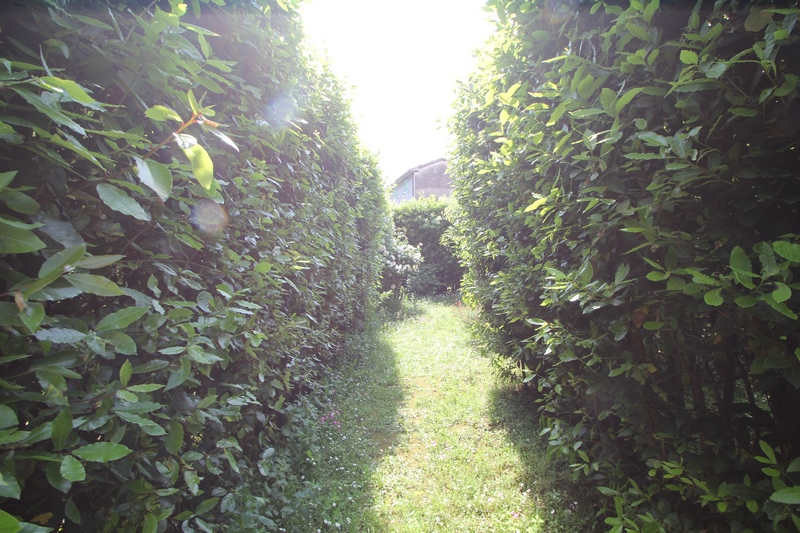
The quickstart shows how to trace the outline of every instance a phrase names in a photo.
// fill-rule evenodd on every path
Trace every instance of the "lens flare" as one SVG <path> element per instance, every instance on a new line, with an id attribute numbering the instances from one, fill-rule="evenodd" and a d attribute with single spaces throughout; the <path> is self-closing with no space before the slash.
<path id="1" fill-rule="evenodd" d="M 202 199 L 197 202 L 192 208 L 189 220 L 201 233 L 212 235 L 219 235 L 224 231 L 230 221 L 229 216 L 225 208 L 212 200 Z"/>
<path id="2" fill-rule="evenodd" d="M 281 93 L 272 98 L 261 110 L 261 115 L 268 125 L 274 128 L 285 128 L 289 121 L 293 119 L 297 111 L 295 102 L 290 94 Z"/>

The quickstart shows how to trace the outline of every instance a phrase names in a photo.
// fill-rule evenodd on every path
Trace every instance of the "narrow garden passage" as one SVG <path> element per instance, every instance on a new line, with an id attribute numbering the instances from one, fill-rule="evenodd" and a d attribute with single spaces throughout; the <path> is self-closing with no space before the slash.
<path id="1" fill-rule="evenodd" d="M 337 377 L 334 396 L 321 425 L 320 447 L 315 453 L 314 484 L 321 498 L 312 515 L 298 522 L 296 531 L 410 532 L 585 532 L 588 518 L 566 478 L 544 463 L 544 451 L 537 434 L 533 412 L 517 392 L 494 377 L 488 358 L 479 357 L 470 342 L 467 308 L 452 300 L 424 300 L 405 305 L 398 319 L 382 323 L 374 332 L 359 339 Z"/>

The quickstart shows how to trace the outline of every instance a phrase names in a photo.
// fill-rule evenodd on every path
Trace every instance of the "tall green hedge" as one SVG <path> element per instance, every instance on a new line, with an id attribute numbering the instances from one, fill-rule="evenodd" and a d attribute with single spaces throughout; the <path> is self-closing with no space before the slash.
<path id="1" fill-rule="evenodd" d="M 601 516 L 610 531 L 800 531 L 800 429 L 796 414 L 800 399 L 800 282 L 799 82 L 797 5 L 787 2 L 701 1 L 560 2 L 529 0 L 493 0 L 502 27 L 488 67 L 462 86 L 458 114 L 452 126 L 459 138 L 453 165 L 460 212 L 457 223 L 468 271 L 465 286 L 481 309 L 494 346 L 501 346 L 539 394 L 538 412 L 552 457 L 565 459 L 573 473 L 596 481 L 607 500 Z"/>
<path id="2" fill-rule="evenodd" d="M 452 290 L 458 290 L 460 286 L 463 270 L 450 243 L 445 240 L 452 225 L 448 213 L 451 202 L 449 198 L 424 197 L 396 204 L 391 207 L 392 217 L 396 228 L 407 237 L 409 244 L 419 247 L 423 259 L 418 269 L 408 275 L 408 288 L 412 293 L 420 295 L 436 295 Z"/>
<path id="3" fill-rule="evenodd" d="M 117 2 L 48 0 L 4 4 L 0 52 L 0 344 L 0 528 L 4 531 L 213 531 L 276 530 L 282 513 L 292 512 L 292 496 L 284 493 L 292 465 L 290 445 L 312 422 L 298 405 L 300 397 L 320 378 L 345 333 L 360 326 L 378 281 L 380 230 L 387 215 L 382 184 L 375 162 L 360 151 L 337 81 L 305 57 L 294 0 Z"/>

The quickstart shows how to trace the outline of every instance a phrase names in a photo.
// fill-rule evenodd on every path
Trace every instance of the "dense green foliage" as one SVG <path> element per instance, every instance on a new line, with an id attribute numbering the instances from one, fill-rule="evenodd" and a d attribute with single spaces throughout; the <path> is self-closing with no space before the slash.
<path id="1" fill-rule="evenodd" d="M 489 66 L 463 86 L 454 129 L 459 139 L 453 167 L 460 210 L 457 222 L 470 297 L 480 306 L 493 345 L 512 359 L 539 395 L 537 410 L 553 457 L 567 459 L 574 474 L 596 480 L 607 500 L 603 518 L 611 531 L 792 531 L 800 529 L 800 431 L 795 410 L 800 403 L 800 282 L 800 192 L 798 134 L 800 72 L 796 6 L 702 0 L 691 6 L 659 0 L 622 2 L 556 2 L 540 0 L 494 0 L 502 26 Z"/>
<path id="2" fill-rule="evenodd" d="M 0 50 L 0 267 L 3 299 L 0 303 L 0 529 L 4 531 L 174 531 L 274 530 L 299 496 L 283 490 L 298 472 L 299 437 L 315 423 L 302 401 L 304 391 L 317 380 L 347 332 L 359 327 L 378 283 L 380 232 L 388 215 L 377 164 L 360 152 L 341 91 L 328 73 L 311 67 L 301 51 L 302 33 L 293 1 L 225 2 L 221 0 L 156 1 L 144 7 L 112 1 L 61 1 L 5 3 Z"/>
<path id="3" fill-rule="evenodd" d="M 387 217 L 387 228 L 383 235 L 383 242 L 380 250 L 383 261 L 381 276 L 381 290 L 380 297 L 383 308 L 393 314 L 399 312 L 402 301 L 408 292 L 409 279 L 417 272 L 422 261 L 422 257 L 418 246 L 410 245 L 404 233 L 398 230 L 392 222 L 391 217 Z"/>
<path id="4" fill-rule="evenodd" d="M 452 247 L 444 239 L 451 226 L 448 213 L 451 202 L 450 198 L 423 197 L 392 205 L 392 215 L 395 227 L 405 235 L 410 245 L 419 247 L 422 258 L 422 262 L 417 270 L 408 276 L 408 289 L 415 294 L 429 296 L 441 294 L 448 291 L 459 289 L 463 272 Z"/>

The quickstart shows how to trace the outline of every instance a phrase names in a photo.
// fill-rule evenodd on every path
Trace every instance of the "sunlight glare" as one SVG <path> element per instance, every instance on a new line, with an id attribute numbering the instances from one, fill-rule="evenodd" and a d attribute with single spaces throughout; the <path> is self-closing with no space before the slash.
<path id="1" fill-rule="evenodd" d="M 466 79 L 476 66 L 474 51 L 481 47 L 494 29 L 490 14 L 483 10 L 483 0 L 406 0 L 400 3 L 370 0 L 309 0 L 300 7 L 306 36 L 320 57 L 327 58 L 333 71 L 348 89 L 361 141 L 370 150 L 378 154 L 386 179 L 393 180 L 410 168 L 446 155 L 450 140 L 445 127 L 455 97 L 456 81 Z"/>

